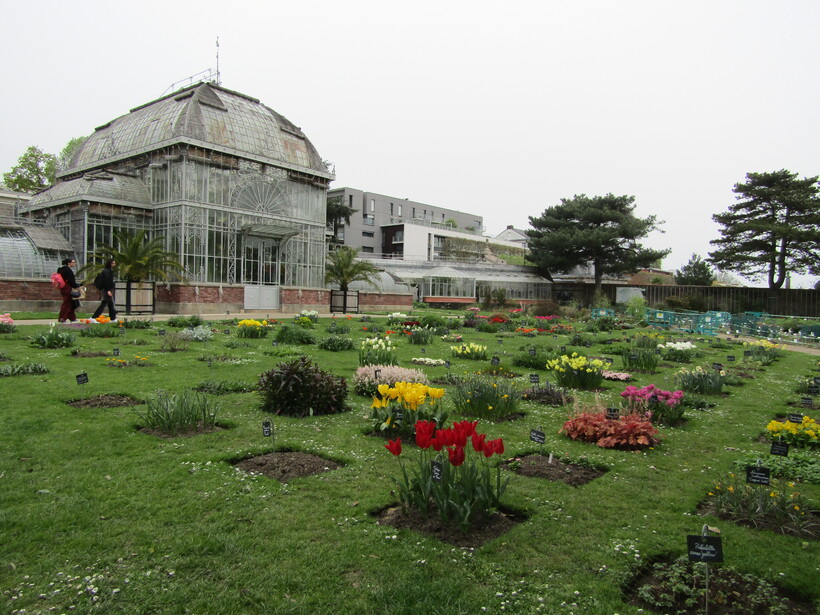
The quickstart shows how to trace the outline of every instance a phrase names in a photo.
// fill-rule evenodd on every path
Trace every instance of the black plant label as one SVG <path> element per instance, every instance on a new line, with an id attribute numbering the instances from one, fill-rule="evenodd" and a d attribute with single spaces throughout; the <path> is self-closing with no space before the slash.
<path id="1" fill-rule="evenodd" d="M 84 372 L 76 375 L 76 380 L 77 384 L 81 385 L 89 382 L 89 378 L 87 373 Z"/>
<path id="2" fill-rule="evenodd" d="M 533 429 L 530 432 L 530 440 L 538 444 L 545 444 L 545 432 Z"/>
<path id="3" fill-rule="evenodd" d="M 690 562 L 696 562 L 718 563 L 723 562 L 722 543 L 721 537 L 717 536 L 707 536 L 687 535 L 688 558 Z"/>
<path id="4" fill-rule="evenodd" d="M 789 449 L 789 444 L 784 442 L 772 442 L 770 450 L 770 454 L 780 456 L 787 457 Z"/>
<path id="5" fill-rule="evenodd" d="M 431 465 L 431 476 L 433 481 L 440 482 L 442 481 L 443 467 L 442 462 L 434 460 Z"/>
<path id="6" fill-rule="evenodd" d="M 761 485 L 770 485 L 770 480 L 771 470 L 765 467 L 751 466 L 746 466 L 746 477 L 747 483 Z"/>

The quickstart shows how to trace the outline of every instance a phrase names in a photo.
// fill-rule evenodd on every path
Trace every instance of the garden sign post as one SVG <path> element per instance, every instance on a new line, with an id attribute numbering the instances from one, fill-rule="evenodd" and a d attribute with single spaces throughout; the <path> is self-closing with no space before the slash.
<path id="1" fill-rule="evenodd" d="M 719 563 L 723 561 L 722 544 L 720 536 L 710 536 L 709 533 L 719 534 L 720 530 L 703 524 L 701 535 L 687 535 L 688 558 L 690 562 L 703 562 L 705 566 L 705 615 L 708 615 L 709 593 L 709 562 Z"/>

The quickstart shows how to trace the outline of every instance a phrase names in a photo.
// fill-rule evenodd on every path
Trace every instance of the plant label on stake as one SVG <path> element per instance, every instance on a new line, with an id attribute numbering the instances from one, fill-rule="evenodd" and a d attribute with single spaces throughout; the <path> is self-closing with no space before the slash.
<path id="1" fill-rule="evenodd" d="M 451 366 L 451 362 L 449 360 L 445 360 L 445 366 L 448 370 Z"/>
<path id="2" fill-rule="evenodd" d="M 803 414 L 801 413 L 790 413 L 788 416 L 788 422 L 793 423 L 801 424 L 803 421 Z"/>
<path id="3" fill-rule="evenodd" d="M 272 423 L 268 418 L 262 422 L 263 437 L 273 437 L 273 427 Z"/>
<path id="4" fill-rule="evenodd" d="M 808 408 L 812 408 L 813 406 L 813 398 L 811 397 L 802 397 L 801 400 L 801 405 L 804 407 Z M 801 421 L 802 423 L 802 419 L 801 417 Z"/>
<path id="5" fill-rule="evenodd" d="M 530 440 L 538 444 L 543 445 L 545 444 L 545 432 L 543 431 L 541 426 L 539 426 L 538 429 L 530 429 Z"/>
<path id="6" fill-rule="evenodd" d="M 500 358 L 497 356 L 493 356 L 491 360 L 491 364 L 494 366 L 496 366 L 500 364 Z"/>
<path id="7" fill-rule="evenodd" d="M 767 486 L 770 485 L 770 480 L 771 470 L 760 465 L 760 461 L 758 459 L 758 464 L 754 466 L 746 466 L 746 477 L 747 483 Z"/>
<path id="8" fill-rule="evenodd" d="M 225 335 L 230 335 L 230 329 L 225 329 L 224 332 Z"/>
<path id="9" fill-rule="evenodd" d="M 789 449 L 789 444 L 785 442 L 781 441 L 773 441 L 770 450 L 770 454 L 780 456 L 787 457 Z"/>
<path id="10" fill-rule="evenodd" d="M 709 609 L 709 563 L 712 562 L 718 563 L 723 562 L 722 545 L 720 536 L 709 536 L 709 532 L 719 533 L 719 529 L 703 525 L 701 536 L 687 536 L 687 548 L 689 561 L 704 563 L 705 573 L 704 612 L 708 615 Z"/>
<path id="11" fill-rule="evenodd" d="M 531 384 L 533 384 L 538 385 L 540 382 L 540 378 L 539 374 L 534 373 L 529 375 L 529 380 Z"/>
<path id="12" fill-rule="evenodd" d="M 443 470 L 443 465 L 441 460 L 438 458 L 431 462 L 431 477 L 433 481 L 438 482 L 442 482 Z"/>
<path id="13" fill-rule="evenodd" d="M 727 355 L 727 362 L 734 362 L 736 359 L 735 355 Z"/>
<path id="14" fill-rule="evenodd" d="M 620 417 L 620 412 L 619 408 L 613 407 L 608 407 L 606 410 L 606 418 L 610 420 L 618 420 Z"/>
<path id="15" fill-rule="evenodd" d="M 162 336 L 166 335 L 166 331 L 163 329 L 159 329 L 158 331 L 158 335 Z"/>
<path id="16" fill-rule="evenodd" d="M 535 348 L 530 348 L 529 351 L 529 355 L 532 356 L 536 356 L 537 353 Z"/>
<path id="17" fill-rule="evenodd" d="M 83 399 L 85 399 L 85 384 L 89 382 L 88 374 L 84 372 L 83 373 L 77 374 L 76 377 L 77 384 L 81 386 L 81 388 Z"/>
<path id="18" fill-rule="evenodd" d="M 113 356 L 120 356 L 120 349 L 115 347 L 113 350 Z"/>

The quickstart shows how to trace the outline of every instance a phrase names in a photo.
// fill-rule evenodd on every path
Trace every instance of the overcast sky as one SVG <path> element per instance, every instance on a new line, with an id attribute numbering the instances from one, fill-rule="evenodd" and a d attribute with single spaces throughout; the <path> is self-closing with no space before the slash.
<path id="1" fill-rule="evenodd" d="M 347 186 L 483 215 L 487 233 L 495 236 L 509 224 L 527 229 L 529 218 L 573 195 L 634 194 L 639 216 L 654 214 L 665 223 L 645 243 L 673 249 L 663 266 L 673 271 L 686 263 L 693 252 L 705 257 L 719 233 L 710 216 L 734 203 L 732 187 L 749 173 L 788 169 L 803 176 L 820 174 L 818 113 L 820 4 L 817 0 L 551 1 L 298 1 L 281 2 L 145 0 L 138 3 L 49 0 L 26 2 L 5 0 L 0 35 L 2 90 L 0 97 L 0 171 L 7 172 L 30 144 L 57 155 L 67 141 L 162 95 L 169 86 L 216 64 L 217 38 L 222 86 L 256 97 L 301 127 L 325 159 L 335 164 L 335 187 Z M 793 288 L 815 280 L 801 276 Z"/>

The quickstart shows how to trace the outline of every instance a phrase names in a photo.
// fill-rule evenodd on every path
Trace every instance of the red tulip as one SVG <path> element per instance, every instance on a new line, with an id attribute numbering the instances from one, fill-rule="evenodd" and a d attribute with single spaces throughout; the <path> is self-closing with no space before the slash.
<path id="1" fill-rule="evenodd" d="M 465 459 L 465 454 L 463 446 L 457 446 L 448 448 L 448 452 L 449 460 L 452 466 L 456 467 L 462 465 Z"/>
<path id="2" fill-rule="evenodd" d="M 434 421 L 422 421 L 420 420 L 415 422 L 416 438 L 416 443 L 420 448 L 425 449 L 429 448 L 432 443 L 433 436 L 435 432 L 436 424 Z"/>
<path id="3" fill-rule="evenodd" d="M 494 445 L 495 451 L 498 455 L 503 455 L 505 449 L 503 441 L 501 438 L 499 438 L 493 441 Z"/>
<path id="4" fill-rule="evenodd" d="M 477 452 L 482 452 L 485 447 L 485 442 L 486 434 L 473 433 L 471 438 L 473 449 Z"/>
<path id="5" fill-rule="evenodd" d="M 396 440 L 389 440 L 388 444 L 384 445 L 393 455 L 397 456 L 401 454 L 402 450 L 401 438 L 397 438 Z"/>

